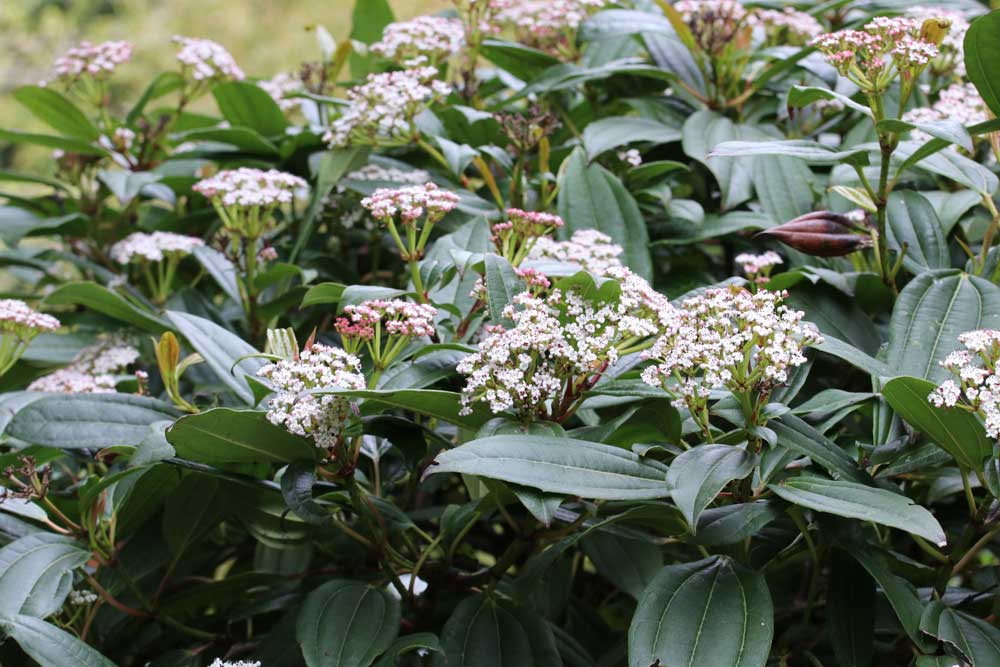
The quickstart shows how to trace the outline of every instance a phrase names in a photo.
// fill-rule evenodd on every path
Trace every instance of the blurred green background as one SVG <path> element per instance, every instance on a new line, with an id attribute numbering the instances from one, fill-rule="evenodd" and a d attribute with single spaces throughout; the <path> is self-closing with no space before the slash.
<path id="1" fill-rule="evenodd" d="M 132 62 L 121 68 L 114 78 L 115 98 L 124 104 L 161 70 L 175 67 L 175 47 L 170 41 L 173 34 L 214 39 L 229 49 L 248 76 L 265 78 L 282 71 L 294 70 L 300 62 L 318 59 L 317 43 L 311 27 L 321 24 L 340 41 L 351 32 L 351 15 L 355 0 L 0 0 L 0 127 L 37 131 L 43 128 L 9 96 L 15 87 L 49 78 L 54 59 L 78 41 L 129 40 L 135 45 Z M 449 0 L 389 0 L 398 20 L 446 8 Z M 13 155 L 10 147 L 0 146 L 0 164 L 23 161 L 27 155 Z"/>

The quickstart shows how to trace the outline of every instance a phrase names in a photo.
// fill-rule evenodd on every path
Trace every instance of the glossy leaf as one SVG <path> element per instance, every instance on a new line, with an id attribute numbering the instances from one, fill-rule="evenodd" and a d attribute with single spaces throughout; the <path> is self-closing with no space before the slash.
<path id="1" fill-rule="evenodd" d="M 817 511 L 879 524 L 896 528 L 924 538 L 938 545 L 945 545 L 946 539 L 943 529 L 931 513 L 905 496 L 881 488 L 845 481 L 802 476 L 788 479 L 778 484 L 769 484 L 768 488 L 788 502 Z"/>
<path id="2" fill-rule="evenodd" d="M 532 665 L 560 667 L 563 663 L 556 647 L 554 638 L 546 623 L 535 614 L 504 599 L 475 595 L 460 602 L 444 626 L 441 637 L 447 667 L 521 667 Z"/>
<path id="3" fill-rule="evenodd" d="M 23 537 L 0 548 L 0 617 L 22 614 L 44 618 L 58 611 L 73 585 L 73 570 L 85 564 L 90 558 L 90 552 L 70 537 L 46 533 L 38 533 Z"/>
<path id="4" fill-rule="evenodd" d="M 288 125 L 284 114 L 268 93 L 255 84 L 239 81 L 229 81 L 217 84 L 212 89 L 212 93 L 224 118 L 233 126 L 250 128 L 267 137 L 282 134 Z"/>
<path id="5" fill-rule="evenodd" d="M 657 575 L 640 598 L 629 629 L 629 667 L 649 667 L 654 664 L 669 665 L 711 665 L 715 667 L 762 667 L 766 664 L 774 631 L 772 599 L 764 577 L 725 557 L 714 556 L 699 561 L 666 566 Z"/>
<path id="6" fill-rule="evenodd" d="M 63 95 L 50 87 L 24 86 L 14 91 L 14 98 L 39 119 L 63 135 L 80 139 L 90 142 L 96 141 L 100 135 L 99 131 L 75 105 Z"/>
<path id="7" fill-rule="evenodd" d="M 0 629 L 18 644 L 26 654 L 42 667 L 116 667 L 116 665 L 90 646 L 73 635 L 43 620 L 29 616 L 19 615 L 15 616 L 0 616 Z"/>
<path id="8" fill-rule="evenodd" d="M 670 490 L 665 480 L 666 468 L 616 447 L 566 438 L 527 435 L 523 436 L 500 435 L 479 439 L 438 455 L 426 474 L 454 472 L 481 476 L 539 489 L 543 491 L 596 499 L 635 499 L 668 497 Z"/>
<path id="9" fill-rule="evenodd" d="M 400 611 L 398 602 L 384 590 L 372 587 L 360 581 L 332 580 L 315 589 L 308 595 L 299 612 L 296 631 L 297 638 L 308 667 L 369 667 L 383 651 L 390 647 L 398 634 Z"/>
<path id="10" fill-rule="evenodd" d="M 742 448 L 724 444 L 704 444 L 685 451 L 672 461 L 666 477 L 666 482 L 671 488 L 671 495 L 675 503 L 681 510 L 691 529 L 692 533 L 696 531 L 699 515 L 715 498 L 730 481 L 744 479 L 754 471 L 755 457 Z"/>
<path id="11" fill-rule="evenodd" d="M 198 414 L 185 416 L 174 423 L 166 432 L 166 438 L 176 451 L 177 456 L 197 462 L 212 464 L 229 463 L 285 463 L 314 456 L 315 448 L 309 440 L 270 423 L 262 412 L 224 408 L 215 408 Z"/>
<path id="12" fill-rule="evenodd" d="M 891 247 L 899 249 L 906 243 L 907 249 L 903 259 L 904 266 L 913 273 L 917 274 L 928 269 L 942 269 L 950 267 L 950 255 L 941 222 L 930 203 L 918 193 L 913 191 L 895 191 L 890 196 L 886 209 L 888 238 Z"/>
<path id="13" fill-rule="evenodd" d="M 1000 57 L 1000 49 L 995 38 L 1000 26 L 1000 12 L 993 11 L 974 20 L 966 33 L 964 40 L 964 59 L 969 80 L 975 85 L 987 107 L 992 111 L 994 116 L 1000 116 L 1000 71 L 996 65 Z"/>
<path id="14" fill-rule="evenodd" d="M 46 296 L 44 303 L 54 305 L 77 305 L 86 307 L 95 311 L 139 328 L 150 333 L 160 334 L 171 326 L 157 315 L 139 308 L 125 298 L 103 286 L 93 282 L 76 282 L 60 286 Z"/>

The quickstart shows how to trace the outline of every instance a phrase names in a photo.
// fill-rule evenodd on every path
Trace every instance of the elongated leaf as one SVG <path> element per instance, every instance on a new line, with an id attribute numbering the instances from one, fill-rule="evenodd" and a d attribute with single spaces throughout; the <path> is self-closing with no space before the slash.
<path id="1" fill-rule="evenodd" d="M 861 104 L 848 97 L 825 88 L 813 87 L 807 87 L 795 85 L 790 88 L 787 97 L 787 106 L 794 108 L 800 108 L 821 100 L 835 100 L 841 103 L 846 107 L 870 117 L 874 117 L 870 107 Z"/>
<path id="2" fill-rule="evenodd" d="M 788 502 L 817 511 L 893 527 L 922 537 L 941 547 L 947 542 L 944 531 L 931 513 L 905 496 L 883 489 L 841 480 L 831 480 L 815 477 L 794 477 L 786 480 L 779 484 L 771 484 L 767 487 Z"/>
<path id="3" fill-rule="evenodd" d="M 762 155 L 753 158 L 752 180 L 759 201 L 765 212 L 777 223 L 783 223 L 812 211 L 814 203 L 812 189 L 813 174 L 804 162 L 786 156 L 774 155 Z"/>
<path id="4" fill-rule="evenodd" d="M 715 667 L 762 667 L 766 664 L 774 631 L 773 607 L 770 593 L 763 577 L 725 557 L 714 556 L 701 561 L 665 566 L 647 588 L 640 599 L 629 630 L 628 645 L 628 667 L 649 667 L 653 665 L 711 665 Z"/>
<path id="5" fill-rule="evenodd" d="M 461 399 L 460 394 L 448 391 L 425 389 L 345 390 L 334 390 L 316 392 L 327 393 L 350 397 L 367 399 L 362 407 L 363 412 L 371 414 L 388 406 L 400 408 L 440 419 L 447 422 L 472 429 L 478 428 L 488 420 L 493 414 L 479 406 L 473 408 L 472 414 L 467 415 L 461 414 Z"/>
<path id="6" fill-rule="evenodd" d="M 87 644 L 65 631 L 40 619 L 23 615 L 15 616 L 0 616 L 0 629 L 16 642 L 24 652 L 42 667 L 116 667 L 116 665 Z"/>
<path id="7" fill-rule="evenodd" d="M 561 667 L 562 663 L 551 630 L 541 617 L 508 601 L 499 598 L 475 595 L 460 602 L 444 626 L 441 636 L 447 667 L 523 667 L 529 665 Z"/>
<path id="8" fill-rule="evenodd" d="M 372 44 L 381 38 L 384 27 L 394 21 L 394 15 L 388 0 L 366 0 L 368 1 L 355 3 L 352 14 L 352 26 L 350 38 L 365 44 Z M 364 56 L 353 50 L 350 54 L 350 72 L 352 77 L 357 78 L 363 77 L 373 70 L 375 58 L 371 53 Z"/>
<path id="9" fill-rule="evenodd" d="M 680 140 L 681 136 L 680 130 L 653 119 L 624 116 L 599 119 L 587 125 L 583 133 L 583 142 L 590 160 L 609 150 L 637 142 L 646 142 L 656 144 L 664 144 Z"/>
<path id="10" fill-rule="evenodd" d="M 663 560 L 660 547 L 653 542 L 629 538 L 608 530 L 596 530 L 587 534 L 581 541 L 581 546 L 600 573 L 616 586 L 635 598 L 639 598 L 663 565 Z"/>
<path id="11" fill-rule="evenodd" d="M 304 296 L 301 305 L 303 308 L 315 305 L 339 303 L 345 291 L 346 286 L 339 283 L 322 283 L 311 287 Z"/>
<path id="12" fill-rule="evenodd" d="M 70 537 L 45 533 L 36 533 L 21 538 L 0 549 L 0 617 L 22 614 L 43 618 L 58 611 L 72 586 L 72 571 L 86 563 L 90 556 L 90 551 L 83 548 Z"/>
<path id="13" fill-rule="evenodd" d="M 947 119 L 930 122 L 912 122 L 895 119 L 887 119 L 878 123 L 878 129 L 898 133 L 914 130 L 918 130 L 924 133 L 960 147 L 970 153 L 974 150 L 971 135 L 962 123 L 953 119 Z"/>
<path id="14" fill-rule="evenodd" d="M 971 329 L 1000 327 L 1000 288 L 986 280 L 954 270 L 922 272 L 904 288 L 895 304 L 889 326 L 889 340 L 887 362 L 896 375 L 907 375 L 939 382 L 950 377 L 950 373 L 938 364 L 949 354 L 960 347 L 958 335 Z"/>
<path id="15" fill-rule="evenodd" d="M 976 87 L 987 106 L 995 116 L 1000 116 L 1000 72 L 997 65 L 1000 60 L 1000 46 L 997 42 L 996 36 L 1000 30 L 1000 13 L 993 11 L 973 21 L 964 38 L 964 58 L 968 77 Z"/>
<path id="16" fill-rule="evenodd" d="M 324 584 L 310 593 L 303 604 L 298 616 L 296 636 L 308 667 L 367 667 L 392 644 L 398 634 L 400 615 L 399 603 L 384 590 L 374 588 L 360 581 L 334 580 Z"/>
<path id="17" fill-rule="evenodd" d="M 683 127 L 683 151 L 690 157 L 704 164 L 716 178 L 722 194 L 722 209 L 729 209 L 750 198 L 752 194 L 752 160 L 748 159 L 715 158 L 713 154 L 716 148 L 721 144 L 751 137 L 744 137 L 744 128 L 733 123 L 730 119 L 713 111 L 703 110 L 694 114 L 687 119 Z"/>
<path id="18" fill-rule="evenodd" d="M 54 305 L 79 305 L 137 327 L 151 333 L 160 334 L 169 328 L 169 324 L 153 313 L 140 309 L 120 295 L 94 282 L 75 282 L 58 287 L 45 298 L 44 303 Z"/>
<path id="19" fill-rule="evenodd" d="M 705 444 L 690 449 L 677 456 L 672 462 L 666 477 L 667 484 L 671 487 L 671 495 L 675 503 L 681 510 L 691 529 L 692 533 L 696 531 L 699 515 L 714 499 L 730 481 L 742 479 L 752 473 L 755 461 L 753 456 L 743 448 L 721 444 Z"/>
<path id="20" fill-rule="evenodd" d="M 709 546 L 735 544 L 753 536 L 762 528 L 782 514 L 781 502 L 770 500 L 760 500 L 755 502 L 730 505 L 705 510 L 700 516 L 697 533 L 693 540 L 698 544 Z"/>
<path id="21" fill-rule="evenodd" d="M 608 235 L 625 249 L 623 260 L 633 271 L 648 279 L 652 272 L 647 229 L 636 202 L 616 177 L 598 164 L 589 164 L 583 149 L 577 149 L 570 155 L 558 198 L 559 215 L 566 221 L 564 232 L 568 235 L 577 230 L 596 229 Z"/>
<path id="22" fill-rule="evenodd" d="M 228 463 L 251 463 L 272 462 L 285 463 L 314 456 L 316 450 L 309 441 L 269 422 L 263 412 L 222 408 L 215 408 L 199 414 L 185 416 L 172 425 L 166 433 L 167 440 L 174 448 L 179 457 L 198 462 L 211 464 Z"/>
<path id="23" fill-rule="evenodd" d="M 484 57 L 503 69 L 523 80 L 530 80 L 549 67 L 560 64 L 559 60 L 550 54 L 518 43 L 497 39 L 487 39 L 482 42 L 481 52 Z"/>
<path id="24" fill-rule="evenodd" d="M 28 109 L 40 120 L 64 135 L 90 142 L 98 139 L 100 132 L 74 104 L 62 94 L 51 88 L 36 86 L 23 86 L 15 91 L 14 98 Z"/>
<path id="25" fill-rule="evenodd" d="M 913 273 L 917 274 L 928 269 L 944 269 L 950 267 L 950 256 L 942 225 L 929 201 L 915 191 L 895 191 L 890 196 L 886 210 L 888 238 L 891 246 L 899 250 L 905 242 L 908 247 L 903 259 L 904 266 Z"/>
<path id="26" fill-rule="evenodd" d="M 231 125 L 251 128 L 266 137 L 281 135 L 289 124 L 284 114 L 268 93 L 255 84 L 239 81 L 231 81 L 218 84 L 213 87 L 212 92 L 223 116 Z"/>
<path id="27" fill-rule="evenodd" d="M 172 421 L 180 414 L 171 405 L 150 397 L 117 393 L 49 395 L 29 404 L 15 415 L 5 432 L 10 436 L 34 444 L 51 446 L 63 449 L 98 448 L 120 445 L 137 445 L 145 439 L 152 424 L 164 421 Z"/>
<path id="28" fill-rule="evenodd" d="M 926 607 L 920 622 L 920 628 L 923 633 L 948 645 L 952 652 L 958 652 L 972 667 L 991 667 L 1000 664 L 1000 630 L 989 623 L 966 613 L 947 607 L 939 600 L 933 600 Z"/>
<path id="29" fill-rule="evenodd" d="M 922 143 L 915 141 L 905 141 L 900 143 L 892 157 L 893 162 L 899 162 L 901 171 L 911 166 L 924 171 L 944 177 L 984 195 L 992 194 L 998 188 L 998 178 L 990 169 L 952 150 L 944 150 L 921 156 Z M 948 145 L 942 140 L 933 138 L 932 142 L 939 142 L 943 147 Z"/>
<path id="30" fill-rule="evenodd" d="M 770 421 L 767 425 L 778 435 L 778 445 L 786 448 L 800 455 L 808 456 L 817 464 L 822 466 L 833 476 L 855 482 L 864 483 L 870 480 L 869 476 L 857 466 L 856 462 L 834 442 L 822 434 L 805 421 L 791 414 L 785 414 L 778 419 Z"/>
<path id="31" fill-rule="evenodd" d="M 377 667 L 396 667 L 396 661 L 399 656 L 416 651 L 426 652 L 443 653 L 443 649 L 437 636 L 428 632 L 421 632 L 397 638 L 377 663 Z"/>
<path id="32" fill-rule="evenodd" d="M 920 631 L 920 620 L 924 608 L 915 589 L 908 581 L 892 572 L 887 563 L 884 555 L 866 545 L 847 544 L 846 549 L 867 571 L 876 582 L 895 612 L 903 628 L 912 641 L 923 649 L 925 643 Z"/>
<path id="33" fill-rule="evenodd" d="M 427 474 L 453 472 L 477 475 L 539 489 L 546 492 L 600 499 L 646 499 L 666 497 L 671 493 L 665 479 L 666 469 L 662 466 L 616 447 L 567 438 L 526 435 L 502 435 L 479 439 L 437 455 L 436 464 L 427 468 Z"/>
<path id="34" fill-rule="evenodd" d="M 485 256 L 485 278 L 487 302 L 491 319 L 496 323 L 508 326 L 513 323 L 503 317 L 503 310 L 513 299 L 515 295 L 521 291 L 523 286 L 509 262 L 500 256 L 490 253 Z"/>
<path id="35" fill-rule="evenodd" d="M 330 524 L 330 514 L 313 500 L 312 492 L 316 479 L 316 464 L 312 459 L 295 461 L 286 468 L 281 477 L 281 491 L 286 504 L 295 514 L 305 522 L 317 525 Z"/>
<path id="36" fill-rule="evenodd" d="M 172 492 L 165 504 L 162 521 L 162 532 L 175 562 L 206 532 L 221 521 L 225 508 L 225 488 L 219 480 L 211 476 L 199 474 L 192 474 L 185 477 Z"/>
<path id="37" fill-rule="evenodd" d="M 860 164 L 867 164 L 870 148 L 865 147 L 839 151 L 815 142 L 806 140 L 772 140 L 768 141 L 726 141 L 715 146 L 708 157 L 738 158 L 747 156 L 766 155 L 786 156 L 803 160 L 811 164 L 824 165 L 834 165 L 845 161 Z"/>
<path id="38" fill-rule="evenodd" d="M 208 246 L 196 247 L 193 253 L 202 266 L 212 277 L 227 296 L 237 303 L 241 302 L 241 296 L 237 279 L 236 269 L 232 262 L 217 250 Z"/>
<path id="39" fill-rule="evenodd" d="M 978 470 L 984 460 L 992 455 L 993 445 L 982 424 L 974 415 L 957 408 L 937 408 L 929 402 L 928 397 L 936 385 L 929 381 L 911 377 L 898 377 L 891 380 L 883 387 L 882 394 L 896 412 L 913 427 L 924 433 L 951 455 L 963 468 Z"/>
<path id="40" fill-rule="evenodd" d="M 167 311 L 167 318 L 173 326 L 203 358 L 218 378 L 242 400 L 249 405 L 253 405 L 254 401 L 253 393 L 245 379 L 247 375 L 253 376 L 267 362 L 258 358 L 247 358 L 247 356 L 257 354 L 257 350 L 237 335 L 204 318 L 177 311 Z"/>
<path id="41" fill-rule="evenodd" d="M 825 335 L 823 342 L 813 346 L 815 349 L 839 358 L 868 373 L 879 376 L 893 375 L 893 371 L 883 362 L 863 352 L 852 345 L 836 338 Z"/>

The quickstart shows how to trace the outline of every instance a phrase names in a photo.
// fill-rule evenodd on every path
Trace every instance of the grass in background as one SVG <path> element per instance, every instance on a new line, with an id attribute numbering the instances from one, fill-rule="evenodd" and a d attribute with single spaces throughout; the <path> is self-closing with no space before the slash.
<path id="1" fill-rule="evenodd" d="M 48 78 L 54 58 L 79 41 L 127 40 L 136 44 L 132 62 L 115 73 L 116 98 L 129 101 L 159 71 L 175 67 L 173 35 L 211 38 L 226 46 L 249 77 L 266 77 L 296 68 L 300 62 L 318 59 L 316 40 L 309 28 L 318 24 L 330 31 L 339 40 L 346 39 L 351 29 L 352 0 L 13 0 L 0 3 L 0 80 L 0 127 L 42 131 L 43 127 L 12 100 L 9 93 L 18 86 Z M 448 0 L 389 0 L 399 20 L 449 7 Z M 0 144 L 0 164 L 37 159 L 36 149 L 17 148 L 16 152 Z"/>

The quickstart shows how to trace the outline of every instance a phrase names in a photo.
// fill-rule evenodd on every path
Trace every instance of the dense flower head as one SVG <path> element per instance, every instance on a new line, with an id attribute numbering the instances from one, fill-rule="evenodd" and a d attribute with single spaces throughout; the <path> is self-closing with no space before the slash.
<path id="1" fill-rule="evenodd" d="M 428 222 L 435 223 L 456 207 L 459 201 L 459 196 L 452 192 L 440 189 L 436 184 L 429 182 L 422 185 L 408 186 L 397 188 L 379 188 L 370 196 L 362 200 L 362 206 L 370 212 L 373 217 L 383 222 L 393 221 L 397 218 L 405 225 L 415 224 L 418 219 L 426 216 Z"/>
<path id="2" fill-rule="evenodd" d="M 116 382 L 114 374 L 122 372 L 139 358 L 140 352 L 126 339 L 118 334 L 103 337 L 93 344 L 85 347 L 80 350 L 69 365 L 52 373 L 37 379 L 29 385 L 28 390 L 58 393 L 108 393 L 116 391 Z"/>
<path id="3" fill-rule="evenodd" d="M 384 29 L 382 39 L 369 47 L 372 52 L 385 59 L 394 61 L 406 67 L 415 67 L 425 65 L 434 65 L 445 60 L 462 50 L 465 44 L 465 30 L 462 22 L 457 19 L 426 15 L 408 21 L 391 23 Z"/>
<path id="4" fill-rule="evenodd" d="M 564 226 L 562 218 L 555 214 L 511 208 L 507 210 L 506 219 L 491 225 L 491 237 L 498 253 L 516 267 L 529 255 L 537 239 L 547 235 Z"/>
<path id="5" fill-rule="evenodd" d="M 208 39 L 192 38 L 181 36 L 174 36 L 173 41 L 180 45 L 176 58 L 195 81 L 218 80 L 222 81 L 231 80 L 239 81 L 245 78 L 243 71 L 239 68 L 231 54 L 222 46 L 216 42 Z"/>
<path id="6" fill-rule="evenodd" d="M 60 327 L 60 321 L 52 316 L 35 311 L 23 301 L 15 299 L 0 299 L 0 333 L 12 333 L 19 338 L 23 339 L 33 336 L 38 333 L 54 331 Z"/>
<path id="7" fill-rule="evenodd" d="M 761 290 L 755 293 L 736 286 L 730 288 L 714 289 L 683 301 L 680 306 L 662 310 L 661 325 L 664 331 L 651 348 L 643 352 L 643 357 L 655 362 L 643 371 L 642 378 L 647 384 L 665 389 L 675 396 L 675 405 L 686 406 L 694 412 L 707 401 L 711 390 L 725 388 L 735 392 L 766 391 L 787 381 L 790 370 L 806 361 L 803 351 L 806 346 L 818 343 L 823 339 L 812 324 L 802 322 L 803 313 L 781 305 L 784 293 Z"/>
<path id="8" fill-rule="evenodd" d="M 217 657 L 208 667 L 261 667 L 262 663 L 259 661 L 224 661 Z"/>
<path id="9" fill-rule="evenodd" d="M 144 261 L 159 262 L 170 256 L 178 257 L 190 254 L 196 248 L 204 245 L 204 241 L 200 238 L 168 232 L 157 232 L 150 233 L 135 232 L 113 245 L 110 250 L 110 255 L 113 260 L 121 264 L 127 264 L 133 261 Z"/>
<path id="10" fill-rule="evenodd" d="M 513 31 L 517 41 L 544 50 L 557 53 L 567 48 L 575 37 L 575 31 L 592 13 L 608 4 L 608 0 L 493 0 L 491 4 L 496 8 L 493 18 L 493 31 L 508 29 Z"/>
<path id="11" fill-rule="evenodd" d="M 786 6 L 782 10 L 762 9 L 755 9 L 750 18 L 751 23 L 762 27 L 768 42 L 777 45 L 791 44 L 796 45 L 802 44 L 824 32 L 824 28 L 818 20 L 811 15 Z"/>
<path id="12" fill-rule="evenodd" d="M 608 235 L 593 229 L 575 231 L 568 241 L 557 241 L 547 237 L 541 237 L 537 239 L 528 256 L 529 260 L 550 260 L 578 264 L 585 270 L 595 275 L 604 276 L 610 269 L 624 266 L 619 258 L 625 250 L 619 245 L 614 243 Z"/>
<path id="13" fill-rule="evenodd" d="M 55 62 L 54 69 L 58 78 L 65 81 L 73 81 L 84 75 L 96 78 L 106 78 L 112 75 L 117 67 L 130 61 L 133 48 L 131 43 L 124 41 L 110 41 L 94 44 L 88 41 L 84 41 L 69 50 Z"/>
<path id="14" fill-rule="evenodd" d="M 818 35 L 810 41 L 810 45 L 817 47 L 824 55 L 825 59 L 838 70 L 840 74 L 846 76 L 867 91 L 883 90 L 896 72 L 910 82 L 940 53 L 936 42 L 922 32 L 923 21 L 912 17 L 890 17 L 880 16 L 874 18 L 860 30 L 846 30 Z M 889 63 L 895 64 L 895 70 L 889 69 Z"/>
<path id="15" fill-rule="evenodd" d="M 267 207 L 283 204 L 291 203 L 297 193 L 308 188 L 307 182 L 300 177 L 273 169 L 265 170 L 242 167 L 231 170 L 224 170 L 211 177 L 201 180 L 193 186 L 193 190 L 210 199 L 218 200 L 221 205 L 227 207 Z"/>
<path id="16" fill-rule="evenodd" d="M 686 23 L 699 47 L 708 54 L 720 54 L 732 45 L 740 43 L 748 43 L 750 24 L 750 12 L 737 0 L 679 0 L 673 6 Z"/>
<path id="17" fill-rule="evenodd" d="M 476 402 L 485 402 L 494 413 L 512 411 L 525 420 L 537 417 L 558 419 L 567 412 L 575 401 L 600 378 L 601 374 L 620 357 L 657 333 L 661 311 L 669 306 L 667 299 L 653 290 L 645 280 L 621 267 L 615 277 L 622 287 L 618 299 L 606 302 L 589 300 L 576 291 L 532 289 L 517 295 L 503 310 L 503 318 L 514 323 L 511 327 L 489 326 L 476 352 L 464 358 L 456 369 L 468 376 L 462 395 L 463 413 L 469 413 Z"/>
<path id="18" fill-rule="evenodd" d="M 347 91 L 348 104 L 333 122 L 330 129 L 322 139 L 333 147 L 342 147 L 354 142 L 373 145 L 409 143 L 415 133 L 413 122 L 415 117 L 437 100 L 447 95 L 451 90 L 448 84 L 437 79 L 438 71 L 433 67 L 419 67 L 398 71 L 370 74 L 364 83 Z"/>
<path id="19" fill-rule="evenodd" d="M 300 77 L 293 73 L 287 72 L 281 72 L 269 79 L 257 81 L 257 85 L 269 94 L 282 111 L 288 112 L 300 108 L 302 100 L 290 96 L 305 90 Z"/>
<path id="20" fill-rule="evenodd" d="M 396 167 L 386 167 L 373 163 L 369 163 L 363 167 L 347 174 L 344 180 L 369 181 L 382 181 L 401 184 L 421 185 L 431 181 L 431 174 L 425 170 L 419 169 L 404 170 Z"/>
<path id="21" fill-rule="evenodd" d="M 978 414 L 983 418 L 987 432 L 993 439 L 1000 439 L 1000 370 L 997 365 L 1000 360 L 1000 330 L 982 329 L 965 332 L 959 336 L 959 341 L 965 349 L 959 349 L 949 354 L 939 365 L 956 375 L 956 380 L 945 380 L 928 396 L 928 400 L 937 407 L 958 407 Z"/>
<path id="22" fill-rule="evenodd" d="M 91 604 L 98 600 L 98 595 L 92 591 L 84 589 L 76 589 L 69 592 L 68 599 L 71 606 L 83 606 Z"/>
<path id="23" fill-rule="evenodd" d="M 937 101 L 929 107 L 920 107 L 904 112 L 902 120 L 913 123 L 927 123 L 945 120 L 953 120 L 967 126 L 986 121 L 991 117 L 988 110 L 976 87 L 971 83 L 954 83 L 940 91 Z M 912 130 L 911 135 L 914 139 L 926 141 L 931 139 L 930 135 L 918 130 Z M 956 151 L 959 146 L 951 145 Z"/>
<path id="24" fill-rule="evenodd" d="M 433 320 L 437 313 L 437 309 L 427 304 L 421 304 L 396 299 L 392 300 L 371 300 L 354 305 L 344 306 L 345 317 L 338 318 L 334 327 L 342 336 L 369 340 L 375 336 L 376 329 L 380 327 L 391 336 L 416 337 L 432 336 L 434 332 Z"/>
<path id="25" fill-rule="evenodd" d="M 741 253 L 735 257 L 735 262 L 740 265 L 743 271 L 751 280 L 766 281 L 773 267 L 784 263 L 780 255 L 773 251 L 767 251 L 761 254 L 745 253 Z"/>
<path id="26" fill-rule="evenodd" d="M 319 344 L 315 344 L 299 353 L 298 358 L 286 359 L 266 365 L 258 371 L 258 375 L 270 381 L 275 394 L 269 399 L 267 417 L 270 422 L 298 435 L 312 438 L 317 447 L 329 450 L 339 443 L 341 433 L 351 416 L 351 405 L 348 399 L 335 395 L 306 394 L 309 390 L 335 388 L 346 390 L 360 390 L 366 387 L 359 359 L 343 350 Z"/>

